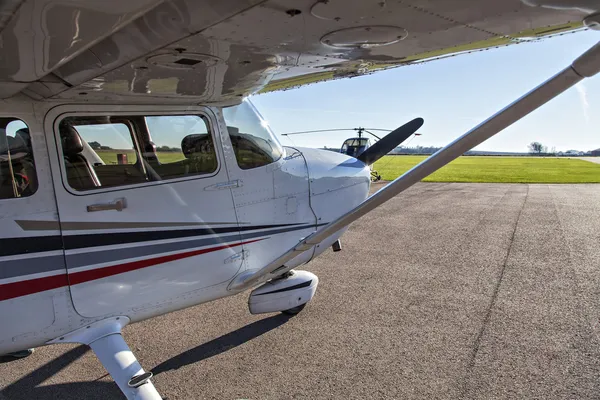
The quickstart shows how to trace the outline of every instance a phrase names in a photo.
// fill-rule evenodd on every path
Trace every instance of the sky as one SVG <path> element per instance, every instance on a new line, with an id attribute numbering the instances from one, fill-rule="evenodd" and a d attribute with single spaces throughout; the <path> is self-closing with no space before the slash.
<path id="1" fill-rule="evenodd" d="M 388 129 L 393 129 L 416 117 L 423 117 L 426 123 L 419 131 L 422 135 L 411 140 L 410 146 L 443 146 L 495 113 L 567 66 L 576 58 L 600 39 L 598 32 L 584 31 L 531 43 L 521 44 L 469 54 L 465 54 L 436 61 L 392 69 L 365 76 L 315 84 L 296 89 L 253 96 L 251 100 L 276 134 L 307 130 L 362 127 Z M 477 150 L 526 152 L 528 143 L 538 141 L 557 152 L 574 149 L 584 151 L 600 148 L 600 75 L 585 80 L 477 147 Z M 354 136 L 353 132 L 330 132 L 294 136 L 289 138 L 279 136 L 281 144 L 310 147 L 339 147 L 346 138 Z"/>

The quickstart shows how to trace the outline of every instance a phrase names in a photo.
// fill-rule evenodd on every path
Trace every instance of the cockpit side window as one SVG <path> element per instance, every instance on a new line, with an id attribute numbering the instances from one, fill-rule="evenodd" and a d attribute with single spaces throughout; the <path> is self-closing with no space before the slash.
<path id="1" fill-rule="evenodd" d="M 348 149 L 348 146 L 347 141 L 345 141 L 342 146 L 340 152 L 346 154 Z"/>
<path id="2" fill-rule="evenodd" d="M 156 180 L 172 179 L 196 175 L 210 174 L 216 171 L 218 167 L 218 163 L 212 135 L 206 117 L 195 115 L 173 115 L 169 116 L 149 116 L 145 118 L 148 135 L 147 136 L 154 149 L 155 165 L 152 165 Z"/>
<path id="3" fill-rule="evenodd" d="M 223 114 L 231 140 L 236 159 L 238 164 L 241 169 L 250 169 L 259 167 L 270 164 L 278 160 L 282 156 L 283 152 L 281 145 L 270 130 L 266 121 L 264 121 L 248 100 L 241 103 L 241 104 L 223 109 Z"/>
<path id="4" fill-rule="evenodd" d="M 37 191 L 38 185 L 30 133 L 28 127 L 23 121 L 13 118 L 0 118 L 0 200 L 5 199 L 31 196 Z"/>

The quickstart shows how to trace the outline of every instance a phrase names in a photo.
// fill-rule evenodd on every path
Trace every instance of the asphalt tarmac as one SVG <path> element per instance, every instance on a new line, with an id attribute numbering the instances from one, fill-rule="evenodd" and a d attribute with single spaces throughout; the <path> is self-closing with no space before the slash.
<path id="1" fill-rule="evenodd" d="M 594 163 L 600 164 L 600 157 L 581 157 L 581 159 Z"/>
<path id="2" fill-rule="evenodd" d="M 145 369 L 155 372 L 154 384 L 167 399 L 455 399 L 532 398 L 549 399 L 600 398 L 600 185 L 533 185 L 420 183 L 352 225 L 343 239 L 343 252 L 327 252 L 306 267 L 321 278 L 315 298 L 297 317 L 289 318 L 279 314 L 253 316 L 248 313 L 245 294 L 197 306 L 127 327 L 123 334 Z M 0 364 L 0 400 L 41 399 L 122 399 L 120 393 L 93 354 L 83 346 L 64 345 L 40 348 L 28 359 Z"/>

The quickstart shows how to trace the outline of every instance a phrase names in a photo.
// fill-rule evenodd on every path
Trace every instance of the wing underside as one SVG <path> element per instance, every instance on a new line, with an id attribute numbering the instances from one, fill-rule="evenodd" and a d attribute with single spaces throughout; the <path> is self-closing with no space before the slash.
<path id="1" fill-rule="evenodd" d="M 581 29 L 583 19 L 595 10 L 587 9 L 561 9 L 527 5 L 538 0 L 411 0 L 401 1 L 379 0 L 232 0 L 228 1 L 210 0 L 102 0 L 75 1 L 63 0 L 5 0 L 0 4 L 0 98 L 8 98 L 20 92 L 37 99 L 53 99 L 147 102 L 233 102 L 253 93 L 287 89 L 321 81 L 355 76 L 493 47 L 530 42 Z"/>

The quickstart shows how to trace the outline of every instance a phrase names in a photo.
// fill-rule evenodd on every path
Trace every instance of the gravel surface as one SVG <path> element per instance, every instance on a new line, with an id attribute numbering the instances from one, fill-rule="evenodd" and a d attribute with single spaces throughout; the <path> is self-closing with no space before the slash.
<path id="1" fill-rule="evenodd" d="M 315 299 L 296 317 L 289 318 L 279 314 L 253 316 L 248 313 L 246 293 L 125 327 L 124 336 L 144 367 L 156 374 L 153 380 L 160 393 L 168 399 L 384 399 L 600 398 L 599 293 L 600 279 L 600 185 L 534 185 L 423 183 L 400 195 L 351 226 L 343 240 L 343 252 L 327 252 L 306 267 L 321 278 Z M 60 345 L 40 348 L 28 359 L 0 364 L 0 399 L 121 399 L 120 393 L 92 353 L 84 346 Z"/>

